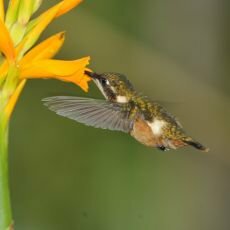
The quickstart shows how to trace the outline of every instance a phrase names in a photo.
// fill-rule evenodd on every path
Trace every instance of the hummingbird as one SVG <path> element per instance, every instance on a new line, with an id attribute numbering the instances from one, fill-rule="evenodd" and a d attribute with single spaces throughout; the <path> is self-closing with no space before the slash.
<path id="1" fill-rule="evenodd" d="M 85 74 L 92 78 L 95 83 L 105 98 L 105 100 L 70 96 L 54 96 L 43 99 L 45 105 L 51 110 L 59 115 L 93 127 L 111 130 L 121 131 L 129 134 L 139 142 L 146 146 L 158 148 L 163 151 L 171 149 L 177 149 L 186 146 L 191 146 L 197 149 L 206 152 L 210 151 L 206 147 L 186 134 L 180 122 L 162 106 L 148 97 L 141 94 L 136 91 L 131 83 L 124 74 L 112 72 L 107 72 L 100 74 L 93 72 L 85 71 Z"/>

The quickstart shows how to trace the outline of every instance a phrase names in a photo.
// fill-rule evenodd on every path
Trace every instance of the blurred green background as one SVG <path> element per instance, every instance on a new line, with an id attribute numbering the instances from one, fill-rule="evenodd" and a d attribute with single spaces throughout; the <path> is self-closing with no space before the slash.
<path id="1" fill-rule="evenodd" d="M 43 35 L 43 39 L 52 34 L 62 30 L 67 30 L 67 38 L 65 44 L 57 58 L 72 59 L 90 55 L 91 59 L 90 67 L 97 72 L 114 71 L 126 74 L 138 90 L 159 101 L 167 101 L 168 109 L 178 117 L 188 132 L 210 148 L 210 153 L 205 154 L 189 148 L 164 153 L 141 145 L 126 134 L 87 127 L 56 115 L 42 105 L 41 98 L 54 95 L 74 95 L 88 97 L 103 98 L 92 82 L 88 95 L 76 86 L 53 80 L 37 80 L 29 81 L 17 106 L 10 126 L 10 159 L 11 193 L 16 230 L 61 230 L 65 229 L 90 230 L 222 230 L 230 229 L 230 155 L 229 148 L 230 124 L 229 120 L 230 112 L 229 102 L 230 92 L 228 44 L 227 40 L 229 24 L 226 7 L 224 0 L 173 0 L 96 0 L 86 1 L 70 13 L 56 20 Z M 43 10 L 57 2 L 53 0 L 43 2 Z"/>

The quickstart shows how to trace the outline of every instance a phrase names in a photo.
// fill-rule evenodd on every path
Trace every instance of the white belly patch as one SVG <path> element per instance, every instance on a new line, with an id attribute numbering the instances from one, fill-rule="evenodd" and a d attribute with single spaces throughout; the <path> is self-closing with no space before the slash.
<path id="1" fill-rule="evenodd" d="M 163 128 L 166 124 L 166 122 L 162 120 L 154 119 L 154 121 L 150 123 L 149 121 L 148 124 L 151 129 L 153 133 L 153 134 L 158 136 L 162 134 L 163 130 Z"/>
<path id="2" fill-rule="evenodd" d="M 127 103 L 128 101 L 127 97 L 125 96 L 119 96 L 119 94 L 116 98 L 116 101 L 119 103 Z"/>

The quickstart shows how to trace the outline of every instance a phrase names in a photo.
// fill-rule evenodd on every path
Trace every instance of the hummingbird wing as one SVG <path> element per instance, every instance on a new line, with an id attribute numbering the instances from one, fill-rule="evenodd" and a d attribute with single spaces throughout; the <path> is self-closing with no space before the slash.
<path id="1" fill-rule="evenodd" d="M 129 116 L 128 104 L 124 104 L 114 103 L 104 100 L 93 99 L 89 98 L 76 97 L 68 96 L 55 96 L 53 97 L 49 97 L 42 100 L 46 106 L 57 114 L 71 119 L 89 126 L 92 126 L 98 128 L 128 132 L 131 130 L 133 123 L 133 119 L 130 119 Z"/>

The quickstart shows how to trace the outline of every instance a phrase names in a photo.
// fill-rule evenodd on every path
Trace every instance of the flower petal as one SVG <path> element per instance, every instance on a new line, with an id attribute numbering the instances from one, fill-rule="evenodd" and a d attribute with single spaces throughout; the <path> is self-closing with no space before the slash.
<path id="1" fill-rule="evenodd" d="M 81 0 L 64 0 L 62 1 L 63 3 L 61 7 L 56 15 L 56 17 L 58 17 L 66 13 L 75 7 L 83 1 Z"/>
<path id="2" fill-rule="evenodd" d="M 33 21 L 33 27 L 24 38 L 21 43 L 24 43 L 22 50 L 20 55 L 24 54 L 25 52 L 31 48 L 38 39 L 39 38 L 41 34 L 51 21 L 53 20 L 59 9 L 62 4 L 62 2 L 61 2 L 48 10 L 38 17 L 38 18 Z"/>
<path id="3" fill-rule="evenodd" d="M 4 0 L 0 0 L 0 18 L 3 22 L 4 20 Z"/>
<path id="4" fill-rule="evenodd" d="M 83 88 L 82 89 L 86 91 L 88 90 L 88 86 L 87 82 L 91 80 L 90 79 L 89 77 L 84 75 L 85 68 L 88 63 L 90 58 L 86 57 L 84 58 L 72 61 L 53 60 L 49 59 L 45 60 L 39 60 L 33 61 L 27 65 L 23 65 L 21 68 L 21 73 L 20 77 L 21 79 L 30 78 L 32 79 L 37 78 L 51 78 L 73 83 L 78 85 Z"/>
<path id="5" fill-rule="evenodd" d="M 89 89 L 88 85 L 88 81 L 89 83 L 92 79 L 88 76 L 85 74 L 84 73 L 83 77 L 79 83 L 79 86 L 86 92 L 88 92 L 88 87 Z"/>
<path id="6" fill-rule="evenodd" d="M 59 78 L 65 77 L 71 75 L 75 73 L 79 70 L 86 67 L 85 66 L 89 63 L 89 57 L 86 57 L 81 59 L 70 61 L 59 60 L 47 59 L 37 60 L 27 63 L 27 65 L 24 65 L 20 67 L 21 72 L 20 77 L 21 78 L 54 78 L 61 77 Z"/>
<path id="7" fill-rule="evenodd" d="M 73 75 L 65 79 L 68 79 L 68 81 L 73 83 L 79 86 L 86 92 L 88 92 L 88 82 L 92 80 L 92 79 L 85 74 L 84 75 L 85 69 L 82 69 Z"/>
<path id="8" fill-rule="evenodd" d="M 1 81 L 4 77 L 5 77 L 9 67 L 9 63 L 5 60 L 1 65 L 0 68 L 0 83 Z"/>
<path id="9" fill-rule="evenodd" d="M 19 84 L 14 92 L 10 98 L 6 106 L 4 111 L 7 118 L 11 118 L 10 117 L 14 108 L 19 97 L 22 90 L 23 89 L 26 82 L 26 79 L 23 79 Z"/>
<path id="10" fill-rule="evenodd" d="M 65 34 L 64 32 L 60 32 L 60 33 L 54 35 L 45 40 L 36 46 L 27 53 L 22 59 L 19 63 L 19 65 L 23 65 L 29 62 L 41 59 L 47 59 L 51 58 L 56 54 L 63 44 L 65 38 Z"/>
<path id="11" fill-rule="evenodd" d="M 0 52 L 1 52 L 6 56 L 9 61 L 13 61 L 15 58 L 15 51 L 14 46 L 9 33 L 2 20 L 0 18 Z"/>
<path id="12" fill-rule="evenodd" d="M 85 74 L 84 75 L 85 69 L 86 68 L 82 68 L 80 69 L 75 73 L 71 75 L 67 76 L 60 78 L 62 77 L 56 77 L 56 79 L 67 82 L 70 82 L 75 84 L 79 86 L 86 92 L 88 92 L 88 82 L 92 80 L 92 79 Z"/>

